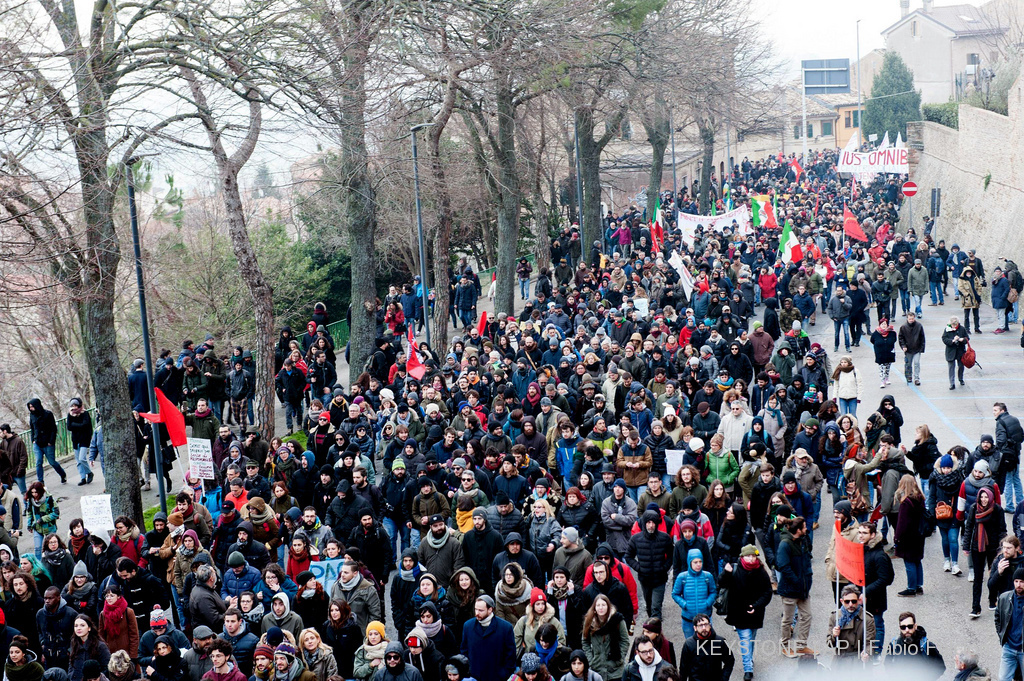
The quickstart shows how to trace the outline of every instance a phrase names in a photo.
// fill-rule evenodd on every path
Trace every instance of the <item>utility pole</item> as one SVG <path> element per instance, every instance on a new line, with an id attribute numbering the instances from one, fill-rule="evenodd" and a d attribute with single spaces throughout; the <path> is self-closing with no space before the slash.
<path id="1" fill-rule="evenodd" d="M 858 113 L 857 130 L 859 144 L 863 144 L 864 140 L 862 132 L 862 100 L 861 77 L 862 66 L 860 60 L 859 28 L 860 20 L 856 20 L 856 41 L 857 45 L 856 49 L 857 67 L 857 109 Z"/>
<path id="2" fill-rule="evenodd" d="M 801 64 L 801 88 L 802 110 L 802 122 L 800 139 L 802 139 L 802 155 L 805 163 L 808 156 L 807 131 L 807 118 L 806 95 L 806 71 Z"/>
<path id="3" fill-rule="evenodd" d="M 423 123 L 410 128 L 414 177 L 414 185 L 418 235 L 421 286 L 422 310 L 427 345 L 431 347 L 430 320 L 428 295 L 429 289 L 426 271 L 426 264 L 420 192 L 418 173 L 418 160 L 416 131 L 433 125 L 433 123 Z"/>

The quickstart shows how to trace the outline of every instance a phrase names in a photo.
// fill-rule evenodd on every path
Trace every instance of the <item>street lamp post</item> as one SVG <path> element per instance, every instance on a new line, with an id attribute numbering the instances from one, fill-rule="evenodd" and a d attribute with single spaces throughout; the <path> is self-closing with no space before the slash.
<path id="1" fill-rule="evenodd" d="M 414 177 L 415 202 L 417 221 L 421 285 L 421 292 L 426 340 L 427 344 L 431 347 L 430 322 L 428 295 L 429 289 L 426 271 L 426 263 L 421 203 L 418 173 L 417 139 L 416 134 L 418 130 L 435 125 L 431 122 L 419 124 L 410 128 Z"/>
<path id="2" fill-rule="evenodd" d="M 132 165 L 138 159 L 129 159 L 126 163 L 126 182 L 130 214 L 130 222 L 134 254 L 145 364 L 151 413 L 160 413 L 154 390 L 154 376 L 151 352 L 147 310 L 143 275 L 133 172 Z M 167 508 L 159 427 L 158 422 L 152 422 L 151 426 L 153 439 L 152 450 L 155 459 L 157 482 L 161 511 L 166 514 Z"/>
<path id="3" fill-rule="evenodd" d="M 670 106 L 669 111 L 670 137 L 671 141 L 672 170 L 673 186 L 672 216 L 675 216 L 676 205 L 678 194 L 677 185 L 676 162 L 674 130 L 673 114 L 673 110 Z"/>
<path id="4" fill-rule="evenodd" d="M 856 129 L 859 138 L 858 142 L 860 146 L 865 142 L 862 133 L 863 128 L 862 117 L 862 101 L 861 78 L 862 65 L 860 59 L 859 28 L 860 20 L 856 20 L 856 32 L 857 84 L 858 93 L 857 100 L 857 105 L 858 117 Z"/>

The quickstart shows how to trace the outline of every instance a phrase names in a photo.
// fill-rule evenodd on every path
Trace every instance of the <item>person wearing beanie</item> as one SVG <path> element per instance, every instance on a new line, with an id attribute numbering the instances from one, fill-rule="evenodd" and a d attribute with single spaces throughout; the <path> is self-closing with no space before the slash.
<path id="1" fill-rule="evenodd" d="M 387 638 L 384 623 L 374 620 L 367 625 L 363 643 L 356 652 L 353 664 L 353 677 L 359 681 L 368 681 L 376 672 L 384 667 L 384 658 L 385 650 L 391 641 Z"/>
<path id="2" fill-rule="evenodd" d="M 542 625 L 551 623 L 557 630 L 559 644 L 564 645 L 566 640 L 566 635 L 564 629 L 557 616 L 557 611 L 548 601 L 545 593 L 540 587 L 533 587 L 530 593 L 530 601 L 526 612 L 517 622 L 514 627 L 514 632 L 517 654 L 529 653 L 535 650 L 538 631 Z"/>
<path id="3" fill-rule="evenodd" d="M 185 645 L 180 647 L 175 639 L 167 635 L 156 637 L 152 646 L 152 655 L 139 660 L 145 676 L 153 681 L 180 681 L 191 678 L 190 668 L 184 661 L 181 651 L 190 647 L 186 637 Z"/>
<path id="4" fill-rule="evenodd" d="M 929 480 L 928 506 L 934 513 L 937 531 L 940 537 L 944 559 L 943 568 L 944 572 L 951 572 L 954 576 L 962 574 L 958 562 L 959 554 L 959 524 L 956 518 L 956 512 L 959 493 L 968 473 L 966 466 L 966 457 L 959 460 L 950 454 L 945 454 L 937 460 Z"/>
<path id="5" fill-rule="evenodd" d="M 485 593 L 493 593 L 495 584 L 492 580 L 492 566 L 496 556 L 502 552 L 504 543 L 501 534 L 492 527 L 490 512 L 499 515 L 497 507 L 487 508 L 477 507 L 472 512 L 472 528 L 463 534 L 462 541 L 463 556 L 467 567 L 472 570 L 474 579 L 478 581 L 479 587 Z M 457 569 L 452 579 L 457 579 Z M 520 513 L 515 508 L 514 513 Z M 465 607 L 469 603 L 463 603 Z M 521 523 L 521 513 L 519 517 Z"/>
<path id="6" fill-rule="evenodd" d="M 162 637 L 169 639 L 176 649 L 186 649 L 190 647 L 191 643 L 185 634 L 174 626 L 170 619 L 170 613 L 157 607 L 150 614 L 150 629 L 140 637 L 139 653 L 139 664 L 144 669 L 151 663 L 151 659 L 154 655 L 157 640 Z"/>
<path id="7" fill-rule="evenodd" d="M 858 541 L 857 529 L 860 524 L 853 515 L 852 504 L 846 499 L 833 503 L 833 518 L 840 523 L 840 532 L 843 538 L 852 542 Z M 825 558 L 826 578 L 832 585 L 834 596 L 836 592 L 837 569 L 835 559 L 836 534 L 833 530 L 830 534 L 829 547 Z M 839 573 L 839 589 L 850 583 L 848 579 Z"/>
<path id="8" fill-rule="evenodd" d="M 622 478 L 617 478 L 612 487 L 612 494 L 604 500 L 600 509 L 601 519 L 606 531 L 606 542 L 618 556 L 624 555 L 629 543 L 630 531 L 639 516 L 637 505 L 634 498 L 629 495 L 626 481 Z"/>
<path id="9" fill-rule="evenodd" d="M 560 540 L 560 547 L 555 551 L 553 565 L 563 567 L 567 572 L 571 581 L 575 584 L 582 584 L 588 567 L 593 563 L 593 555 L 581 544 L 579 532 L 574 526 L 567 526 L 562 530 Z"/>
<path id="10" fill-rule="evenodd" d="M 307 668 L 295 646 L 285 640 L 276 646 L 274 653 L 274 660 L 275 678 L 279 681 L 318 681 L 316 674 Z"/>

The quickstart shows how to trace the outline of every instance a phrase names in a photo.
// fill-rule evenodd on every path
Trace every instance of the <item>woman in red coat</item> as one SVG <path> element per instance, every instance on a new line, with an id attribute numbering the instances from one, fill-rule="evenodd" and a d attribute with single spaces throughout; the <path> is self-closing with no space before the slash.
<path id="1" fill-rule="evenodd" d="M 298 575 L 308 570 L 311 562 L 319 557 L 312 555 L 310 543 L 305 535 L 298 536 L 294 536 L 288 549 L 286 574 L 298 583 Z"/>

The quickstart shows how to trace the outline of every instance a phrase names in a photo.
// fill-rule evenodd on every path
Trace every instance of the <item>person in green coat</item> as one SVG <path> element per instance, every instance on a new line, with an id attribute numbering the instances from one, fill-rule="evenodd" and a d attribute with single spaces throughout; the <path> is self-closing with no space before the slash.
<path id="1" fill-rule="evenodd" d="M 620 679 L 627 660 L 630 643 L 630 639 L 626 622 L 622 614 L 617 611 L 606 595 L 600 594 L 595 599 L 584 618 L 582 639 L 584 652 L 589 660 L 591 670 L 601 675 L 601 678 L 611 680 Z"/>
<path id="2" fill-rule="evenodd" d="M 740 470 L 739 464 L 731 451 L 723 449 L 722 445 L 724 440 L 722 434 L 715 434 L 711 439 L 709 449 L 705 457 L 705 468 L 708 473 L 706 480 L 720 480 L 726 488 L 732 486 L 739 474 Z"/>

